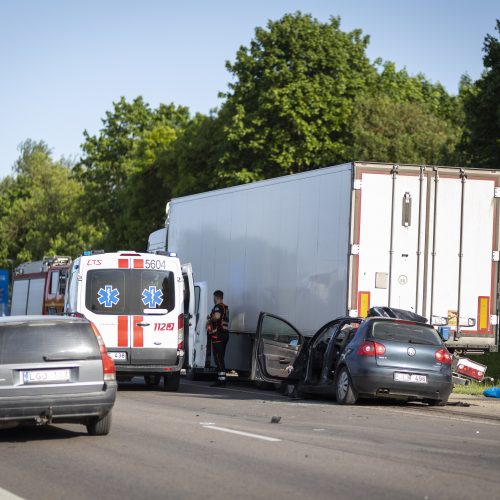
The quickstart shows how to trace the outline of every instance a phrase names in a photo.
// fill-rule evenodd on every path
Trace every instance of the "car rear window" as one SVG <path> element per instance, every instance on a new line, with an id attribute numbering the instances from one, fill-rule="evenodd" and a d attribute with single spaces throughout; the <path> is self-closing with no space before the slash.
<path id="1" fill-rule="evenodd" d="M 378 321 L 373 323 L 371 337 L 378 340 L 382 340 L 409 343 L 432 345 L 440 345 L 442 342 L 437 332 L 431 327 L 423 325 L 412 323 L 384 321 Z"/>
<path id="2" fill-rule="evenodd" d="M 95 334 L 88 323 L 80 322 L 19 321 L 0 325 L 0 364 L 30 363 L 42 363 L 52 361 L 57 361 L 89 359 L 100 359 L 100 350 Z"/>
<path id="3" fill-rule="evenodd" d="M 147 270 L 141 269 L 100 269 L 87 272 L 87 279 L 85 301 L 86 308 L 96 314 L 111 315 L 142 315 L 146 309 L 166 309 L 168 313 L 175 308 L 175 280 L 174 273 L 170 271 Z"/>

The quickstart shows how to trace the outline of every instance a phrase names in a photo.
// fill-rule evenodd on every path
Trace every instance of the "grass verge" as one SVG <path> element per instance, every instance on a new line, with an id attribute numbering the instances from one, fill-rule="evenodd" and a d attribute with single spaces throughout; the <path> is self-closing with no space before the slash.
<path id="1" fill-rule="evenodd" d="M 488 382 L 481 383 L 477 382 L 473 382 L 468 385 L 458 385 L 454 386 L 453 390 L 453 394 L 473 395 L 477 395 L 479 396 L 483 395 L 484 390 L 492 387 L 500 385 L 500 380 L 496 380 L 496 385 L 488 381 Z"/>

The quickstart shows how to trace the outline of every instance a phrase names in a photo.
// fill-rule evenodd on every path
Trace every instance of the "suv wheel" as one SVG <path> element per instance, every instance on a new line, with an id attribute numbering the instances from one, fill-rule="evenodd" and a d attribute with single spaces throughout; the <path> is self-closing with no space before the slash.
<path id="1" fill-rule="evenodd" d="M 88 434 L 93 436 L 100 435 L 105 435 L 109 434 L 111 426 L 112 415 L 110 411 L 106 416 L 100 419 L 95 418 L 89 421 L 86 426 Z"/>

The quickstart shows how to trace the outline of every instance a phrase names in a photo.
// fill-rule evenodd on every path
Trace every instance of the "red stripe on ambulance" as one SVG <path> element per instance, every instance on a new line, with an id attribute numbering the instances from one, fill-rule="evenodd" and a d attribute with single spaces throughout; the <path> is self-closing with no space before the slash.
<path id="1" fill-rule="evenodd" d="M 143 347 L 144 345 L 143 330 L 142 326 L 138 326 L 143 320 L 143 316 L 133 316 L 133 347 Z"/>
<path id="2" fill-rule="evenodd" d="M 118 341 L 117 346 L 120 347 L 128 347 L 129 344 L 128 339 L 128 316 L 118 316 Z"/>

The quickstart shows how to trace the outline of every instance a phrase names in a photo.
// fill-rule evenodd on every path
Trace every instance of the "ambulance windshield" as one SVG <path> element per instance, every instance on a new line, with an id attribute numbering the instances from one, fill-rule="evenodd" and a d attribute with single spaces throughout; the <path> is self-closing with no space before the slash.
<path id="1" fill-rule="evenodd" d="M 175 308 L 175 282 L 174 275 L 171 271 L 135 269 L 101 269 L 97 270 L 90 270 L 87 274 L 87 280 L 85 302 L 86 308 L 96 314 L 119 315 L 142 315 L 156 309 L 169 312 Z"/>

